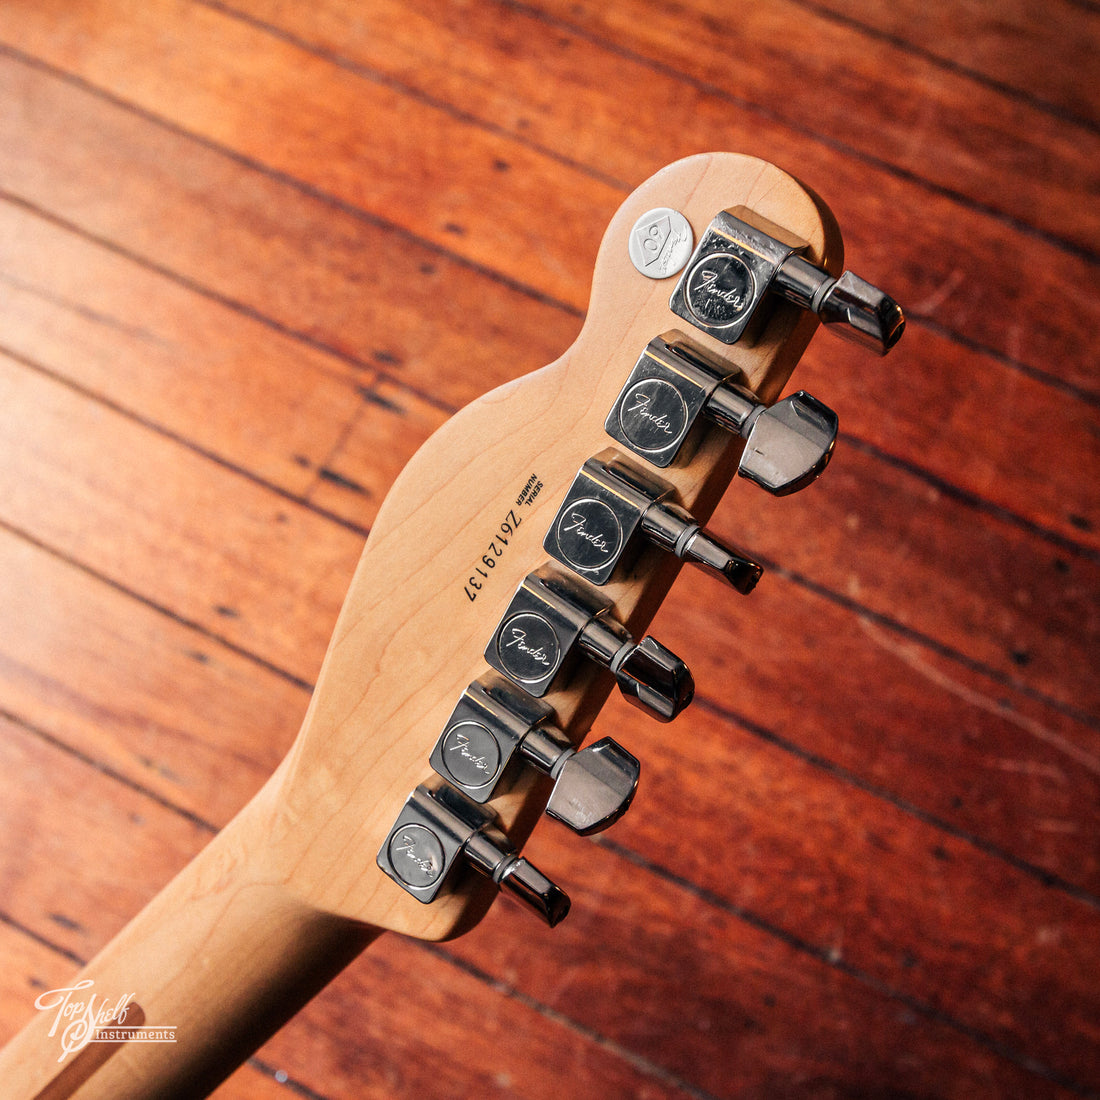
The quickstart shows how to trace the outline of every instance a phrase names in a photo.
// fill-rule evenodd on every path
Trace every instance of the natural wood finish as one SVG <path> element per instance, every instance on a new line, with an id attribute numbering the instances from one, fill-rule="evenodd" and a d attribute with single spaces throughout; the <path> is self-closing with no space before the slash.
<path id="1" fill-rule="evenodd" d="M 652 629 L 697 672 L 698 702 L 669 730 L 611 699 L 593 733 L 614 735 L 643 760 L 642 786 L 632 812 L 596 846 L 540 823 L 525 850 L 572 893 L 574 912 L 551 933 L 504 900 L 468 935 L 439 947 L 383 936 L 217 1092 L 217 1096 L 420 1097 L 427 1095 L 659 1097 L 1078 1096 L 1100 1092 L 1097 788 L 1097 375 L 1096 86 L 1087 77 L 1100 26 L 1089 4 L 828 1 L 766 4 L 486 3 L 54 2 L 6 4 L 0 17 L 0 576 L 0 1034 L 23 1027 L 38 993 L 67 981 L 254 795 L 294 739 L 364 537 L 394 476 L 433 430 L 461 405 L 558 357 L 579 333 L 600 234 L 622 198 L 659 166 L 704 148 L 742 148 L 782 165 L 822 193 L 843 226 L 851 268 L 897 295 L 912 320 L 903 342 L 883 361 L 821 334 L 794 379 L 838 409 L 844 434 L 826 478 L 805 493 L 777 502 L 740 483 L 719 504 L 711 524 L 770 565 L 754 597 L 730 600 L 700 576 L 682 575 Z"/>
<path id="2" fill-rule="evenodd" d="M 324 909 L 426 938 L 444 938 L 469 926 L 469 901 L 459 893 L 426 907 L 346 857 L 348 846 L 377 852 L 409 791 L 431 774 L 426 762 L 461 690 L 485 671 L 483 651 L 506 603 L 526 574 L 546 560 L 541 541 L 567 488 L 585 458 L 606 448 L 604 420 L 642 348 L 669 325 L 668 283 L 639 277 L 626 254 L 630 229 L 644 212 L 660 206 L 680 210 L 700 235 L 718 211 L 744 205 L 807 241 L 815 258 L 835 269 L 841 260 L 835 227 L 793 180 L 756 159 L 721 155 L 692 158 L 665 169 L 633 194 L 614 216 L 599 253 L 587 322 L 574 346 L 553 365 L 486 395 L 450 419 L 407 464 L 380 509 L 344 604 L 301 735 L 292 750 L 284 793 L 291 819 L 315 826 L 316 840 L 301 829 L 302 845 L 290 861 L 309 883 L 324 882 L 318 903 Z M 811 315 L 786 307 L 775 314 L 755 344 L 736 353 L 700 333 L 699 345 L 741 371 L 746 384 L 770 401 L 778 395 L 817 323 Z M 735 471 L 740 442 L 723 432 L 710 432 L 689 463 L 663 472 L 684 505 L 705 522 Z M 618 619 L 640 638 L 678 570 L 666 562 L 604 586 Z M 560 727 L 581 740 L 607 694 L 609 680 L 584 670 L 546 696 Z M 470 600 L 466 584 L 508 514 L 522 519 L 475 600 Z M 531 795 L 521 786 L 493 803 L 510 835 L 524 840 L 532 827 Z M 518 499 L 532 476 L 544 487 L 528 504 Z"/>

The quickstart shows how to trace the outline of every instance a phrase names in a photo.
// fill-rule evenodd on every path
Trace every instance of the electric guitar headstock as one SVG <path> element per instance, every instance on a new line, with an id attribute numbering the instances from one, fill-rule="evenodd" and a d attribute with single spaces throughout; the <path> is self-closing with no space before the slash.
<path id="1" fill-rule="evenodd" d="M 545 809 L 583 835 L 611 824 L 630 804 L 640 765 L 609 738 L 581 748 L 609 691 L 616 687 L 658 720 L 672 720 L 690 701 L 694 684 L 685 662 L 644 633 L 684 561 L 703 567 L 736 595 L 750 593 L 762 570 L 745 552 L 711 537 L 701 526 L 738 473 L 778 496 L 802 488 L 820 474 L 832 452 L 838 420 L 826 406 L 803 392 L 776 400 L 820 321 L 884 354 L 905 326 L 901 311 L 889 297 L 842 269 L 841 237 L 827 209 L 794 179 L 765 162 L 736 154 L 695 156 L 664 169 L 633 193 L 614 216 L 598 254 L 587 321 L 574 345 L 557 362 L 475 400 L 429 439 L 395 482 L 378 516 L 350 588 L 301 733 L 277 778 L 279 808 L 270 843 L 294 890 L 319 910 L 423 938 L 446 939 L 476 924 L 503 885 L 554 924 L 569 908 L 565 894 L 518 853 Z"/>

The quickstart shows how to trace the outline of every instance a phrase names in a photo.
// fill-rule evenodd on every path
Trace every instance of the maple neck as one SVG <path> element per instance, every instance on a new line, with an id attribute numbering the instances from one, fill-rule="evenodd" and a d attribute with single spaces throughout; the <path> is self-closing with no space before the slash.
<path id="1" fill-rule="evenodd" d="M 320 911 L 298 895 L 265 857 L 274 830 L 276 778 L 102 951 L 75 978 L 39 995 L 37 1017 L 0 1052 L 0 1078 L 8 1100 L 93 1100 L 190 1098 L 208 1094 L 381 933 L 379 929 Z M 81 1027 L 94 1017 L 97 1037 L 84 1045 Z"/>

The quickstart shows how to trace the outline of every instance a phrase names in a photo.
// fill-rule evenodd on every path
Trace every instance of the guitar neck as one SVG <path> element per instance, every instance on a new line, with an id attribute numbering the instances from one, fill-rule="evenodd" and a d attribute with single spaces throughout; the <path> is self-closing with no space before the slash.
<path id="1" fill-rule="evenodd" d="M 321 912 L 297 895 L 263 858 L 275 825 L 274 802 L 277 775 L 236 818 L 135 917 L 64 989 L 40 994 L 35 1019 L 0 1052 L 0 1072 L 5 1098 L 37 1100 L 196 1097 L 212 1090 L 307 1002 L 380 933 L 379 929 Z M 89 1023 L 97 1034 L 85 1044 Z"/>

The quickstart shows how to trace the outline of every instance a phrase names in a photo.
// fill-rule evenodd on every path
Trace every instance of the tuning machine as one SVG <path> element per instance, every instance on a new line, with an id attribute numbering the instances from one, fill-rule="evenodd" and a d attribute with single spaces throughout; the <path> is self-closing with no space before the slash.
<path id="1" fill-rule="evenodd" d="M 763 573 L 762 566 L 703 530 L 690 514 L 671 499 L 675 490 L 669 485 L 636 468 L 609 450 L 587 461 L 574 480 L 545 538 L 544 547 L 551 555 L 597 585 L 604 585 L 621 565 L 627 566 L 644 539 L 718 576 L 742 594 L 749 594 Z"/>
<path id="2" fill-rule="evenodd" d="M 555 781 L 547 806 L 547 813 L 583 836 L 602 831 L 618 820 L 630 805 L 637 786 L 640 769 L 639 761 L 609 737 L 578 751 L 563 732 L 551 723 L 552 708 L 496 677 L 474 682 L 466 689 L 452 713 L 429 759 L 434 770 L 480 804 L 502 791 L 509 774 L 517 772 L 519 765 L 532 766 Z"/>
<path id="3" fill-rule="evenodd" d="M 459 866 L 467 864 L 520 899 L 552 927 L 568 915 L 569 897 L 528 861 L 520 856 L 496 824 L 493 812 L 473 802 L 445 783 L 435 790 L 419 785 L 406 801 L 376 858 L 379 868 L 420 902 L 431 903 L 455 882 Z"/>
<path id="4" fill-rule="evenodd" d="M 560 675 L 567 675 L 578 656 L 583 655 L 612 671 L 624 697 L 662 721 L 670 721 L 691 702 L 695 685 L 686 664 L 649 635 L 638 642 L 610 615 L 611 603 L 590 589 L 545 566 L 527 576 L 516 591 L 484 654 L 489 664 L 535 697 L 545 696 Z"/>
<path id="5" fill-rule="evenodd" d="M 732 344 L 761 328 L 769 295 L 777 295 L 813 312 L 827 325 L 839 334 L 885 355 L 903 333 L 905 320 L 900 306 L 882 291 L 847 271 L 836 279 L 798 254 L 809 245 L 780 227 L 742 206 L 718 214 L 705 232 L 672 295 L 669 308 L 680 317 L 723 343 Z"/>
<path id="6" fill-rule="evenodd" d="M 675 460 L 688 458 L 699 435 L 699 426 L 708 421 L 745 438 L 738 473 L 775 495 L 787 495 L 807 486 L 824 470 L 832 454 L 839 426 L 835 412 L 803 390 L 767 407 L 752 392 L 733 381 L 738 373 L 711 361 L 686 343 L 680 333 L 672 332 L 652 340 L 642 353 L 614 404 L 604 426 L 610 436 L 657 467 L 669 467 Z"/>

